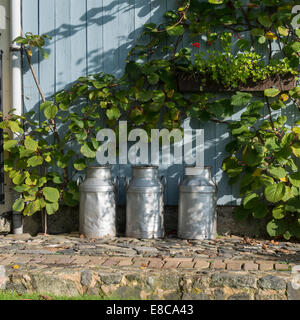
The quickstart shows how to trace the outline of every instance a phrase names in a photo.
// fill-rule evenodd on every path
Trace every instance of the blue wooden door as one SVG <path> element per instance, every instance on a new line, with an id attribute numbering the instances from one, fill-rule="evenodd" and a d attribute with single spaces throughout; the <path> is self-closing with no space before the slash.
<path id="1" fill-rule="evenodd" d="M 48 44 L 46 49 L 50 55 L 48 60 L 43 60 L 36 53 L 33 57 L 34 66 L 38 76 L 41 86 L 48 97 L 73 82 L 80 76 L 95 73 L 102 71 L 119 76 L 123 73 L 126 56 L 140 34 L 145 23 L 162 21 L 164 12 L 168 9 L 177 8 L 177 0 L 24 0 L 23 11 L 23 32 L 31 32 L 35 34 L 49 34 L 53 39 Z M 230 139 L 226 124 L 207 124 L 203 125 L 193 120 L 190 125 L 194 128 L 205 128 L 205 165 L 213 167 L 213 177 L 219 186 L 218 201 L 220 205 L 236 204 L 237 187 L 233 188 L 227 184 L 227 177 L 222 173 L 221 166 L 223 160 L 226 156 L 225 145 Z M 178 180 L 183 174 L 183 165 L 173 165 L 168 167 L 161 166 L 159 175 L 166 175 L 168 182 L 165 193 L 165 197 L 167 205 L 176 205 L 178 201 Z M 40 98 L 27 64 L 24 59 L 24 72 L 23 76 L 24 88 L 24 99 L 25 111 L 35 110 L 40 118 L 39 109 Z M 122 177 L 130 174 L 130 166 L 117 166 L 113 170 L 115 175 Z M 125 190 L 121 184 L 119 191 L 119 204 L 125 204 Z M 192 46 L 190 40 L 186 39 L 184 45 Z"/>

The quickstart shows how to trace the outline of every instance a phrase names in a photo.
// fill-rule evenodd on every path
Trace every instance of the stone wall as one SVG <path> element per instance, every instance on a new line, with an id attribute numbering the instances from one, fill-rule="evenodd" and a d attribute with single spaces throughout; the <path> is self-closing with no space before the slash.
<path id="1" fill-rule="evenodd" d="M 293 289 L 291 282 L 291 274 L 284 272 L 280 275 L 265 274 L 254 272 L 200 272 L 196 274 L 188 271 L 184 273 L 174 272 L 132 272 L 120 270 L 110 270 L 53 268 L 46 272 L 42 270 L 30 271 L 8 272 L 5 284 L 5 289 L 25 293 L 36 292 L 42 294 L 48 294 L 70 296 L 76 296 L 84 294 L 101 296 L 107 298 L 126 300 L 209 300 L 300 300 L 300 290 Z"/>

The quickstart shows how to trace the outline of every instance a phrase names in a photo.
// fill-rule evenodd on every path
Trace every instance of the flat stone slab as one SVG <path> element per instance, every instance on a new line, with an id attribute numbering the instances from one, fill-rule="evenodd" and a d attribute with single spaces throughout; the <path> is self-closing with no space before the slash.
<path id="1" fill-rule="evenodd" d="M 222 237 L 213 241 L 186 241 L 173 238 L 160 240 L 143 240 L 123 238 L 90 239 L 80 238 L 78 234 L 51 236 L 42 235 L 35 237 L 26 234 L 19 236 L 0 236 L 0 264 L 2 272 L 0 276 L 1 287 L 7 290 L 15 290 L 19 292 L 35 292 L 47 294 L 73 296 L 85 293 L 120 299 L 161 299 L 240 300 L 290 299 L 295 300 L 300 299 L 300 294 L 295 286 L 295 276 L 292 272 L 294 265 L 300 265 L 300 243 L 278 242 L 237 237 L 235 236 Z"/>

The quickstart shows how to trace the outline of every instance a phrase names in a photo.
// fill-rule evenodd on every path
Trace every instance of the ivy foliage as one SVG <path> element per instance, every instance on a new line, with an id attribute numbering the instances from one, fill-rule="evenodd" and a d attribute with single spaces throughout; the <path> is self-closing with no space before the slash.
<path id="1" fill-rule="evenodd" d="M 168 129 L 179 128 L 184 118 L 193 117 L 205 122 L 212 121 L 228 126 L 233 138 L 226 148 L 230 156 L 224 160 L 223 169 L 227 174 L 231 184 L 239 183 L 243 203 L 236 211 L 236 218 L 243 219 L 250 217 L 268 219 L 267 230 L 271 236 L 300 237 L 300 179 L 297 162 L 300 155 L 300 122 L 288 123 L 284 114 L 289 108 L 293 113 L 299 106 L 300 88 L 296 87 L 288 92 L 282 92 L 280 87 L 271 87 L 260 93 L 239 92 L 239 86 L 249 83 L 257 83 L 276 76 L 296 77 L 299 73 L 300 30 L 293 26 L 298 24 L 299 16 L 291 10 L 299 1 L 257 0 L 245 1 L 217 0 L 202 1 L 198 0 L 181 1 L 177 10 L 166 11 L 161 24 L 147 23 L 139 40 L 128 54 L 124 76 L 118 79 L 103 73 L 79 78 L 73 86 L 58 93 L 40 106 L 46 121 L 35 122 L 30 114 L 19 117 L 11 113 L 1 122 L 1 128 L 5 130 L 4 147 L 9 156 L 5 163 L 5 169 L 15 186 L 15 190 L 23 196 L 14 203 L 14 210 L 30 215 L 45 207 L 49 215 L 55 213 L 62 201 L 71 206 L 78 203 L 78 189 L 73 177 L 90 163 L 94 161 L 99 144 L 95 137 L 99 129 L 107 127 L 117 130 L 118 121 L 128 119 L 130 128 L 141 127 L 149 132 L 153 128 L 164 127 Z M 199 93 L 185 94 L 178 90 L 177 82 L 179 73 L 186 73 L 200 77 Z M 42 50 L 44 38 L 28 34 L 15 40 L 32 50 L 36 47 Z M 233 93 L 221 98 L 202 89 L 211 80 L 217 86 L 231 89 Z M 240 119 L 234 121 L 229 118 L 237 111 L 241 111 Z M 202 52 L 192 50 L 192 41 L 199 41 L 197 45 Z"/>

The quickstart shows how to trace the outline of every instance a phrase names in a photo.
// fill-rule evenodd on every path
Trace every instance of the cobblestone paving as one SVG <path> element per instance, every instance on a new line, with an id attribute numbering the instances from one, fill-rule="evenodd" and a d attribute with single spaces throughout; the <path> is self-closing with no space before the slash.
<path id="1" fill-rule="evenodd" d="M 54 293 L 71 294 L 75 292 L 84 293 L 82 282 L 87 276 L 90 284 L 101 282 L 96 275 L 103 271 L 105 275 L 121 277 L 118 281 L 113 281 L 108 287 L 105 283 L 97 287 L 89 286 L 89 293 L 93 292 L 92 288 L 97 288 L 95 294 L 110 294 L 116 290 L 118 295 L 126 282 L 126 277 L 131 274 L 137 274 L 145 279 L 133 282 L 136 290 L 136 283 L 144 283 L 145 287 L 149 286 L 147 278 L 149 274 L 167 277 L 177 275 L 188 275 L 192 280 L 196 274 L 204 279 L 209 276 L 209 280 L 198 293 L 197 297 L 217 299 L 219 289 L 223 292 L 223 296 L 228 298 L 237 295 L 236 299 L 242 299 L 245 294 L 245 287 L 249 299 L 260 299 L 266 296 L 276 298 L 287 298 L 289 289 L 289 297 L 298 297 L 300 292 L 292 292 L 289 282 L 291 278 L 291 270 L 294 265 L 300 265 L 300 243 L 280 242 L 243 238 L 234 236 L 222 237 L 213 241 L 189 241 L 172 238 L 159 240 L 142 240 L 123 238 L 97 239 L 90 239 L 80 238 L 78 234 L 51 236 L 42 235 L 35 237 L 26 234 L 18 236 L 12 235 L 0 236 L 0 265 L 6 268 L 8 276 L 7 287 L 16 290 L 26 291 L 36 289 L 42 291 L 50 288 L 54 279 L 60 279 L 57 285 L 53 288 Z M 242 291 L 237 291 L 235 282 L 245 281 L 246 285 L 241 285 Z M 165 291 L 169 294 L 180 291 L 182 286 L 181 282 L 177 279 L 178 288 L 171 292 Z M 191 284 L 187 297 L 194 299 L 194 290 Z M 147 291 L 141 289 L 140 297 L 150 297 L 153 292 L 147 296 Z M 54 278 L 47 284 L 43 283 L 50 273 Z M 33 287 L 38 283 L 43 284 L 37 288 Z M 211 293 L 211 287 L 218 288 Z M 247 282 L 250 278 L 255 285 Z M 161 282 L 153 286 L 162 286 Z M 171 298 L 163 293 L 164 298 Z M 282 287 L 277 287 L 283 281 Z M 72 285 L 67 281 L 72 281 Z"/>
<path id="2" fill-rule="evenodd" d="M 42 235 L 35 237 L 26 234 L 18 236 L 14 235 L 0 236 L 0 264 L 4 264 L 10 260 L 26 261 L 22 263 L 40 260 L 42 264 L 47 264 L 48 260 L 72 263 L 81 260 L 87 262 L 92 258 L 97 257 L 102 258 L 104 266 L 116 261 L 114 265 L 119 265 L 123 261 L 131 261 L 132 265 L 136 265 L 138 261 L 144 261 L 147 266 L 154 267 L 187 268 L 200 267 L 206 260 L 211 268 L 232 270 L 251 269 L 256 270 L 260 268 L 264 270 L 269 269 L 272 264 L 274 269 L 287 269 L 289 265 L 300 264 L 300 243 L 278 242 L 237 237 L 233 236 L 223 237 L 216 240 L 194 241 L 181 240 L 174 238 L 159 240 L 140 240 L 127 238 L 91 239 L 80 238 L 77 234 L 53 236 L 46 236 Z"/>

